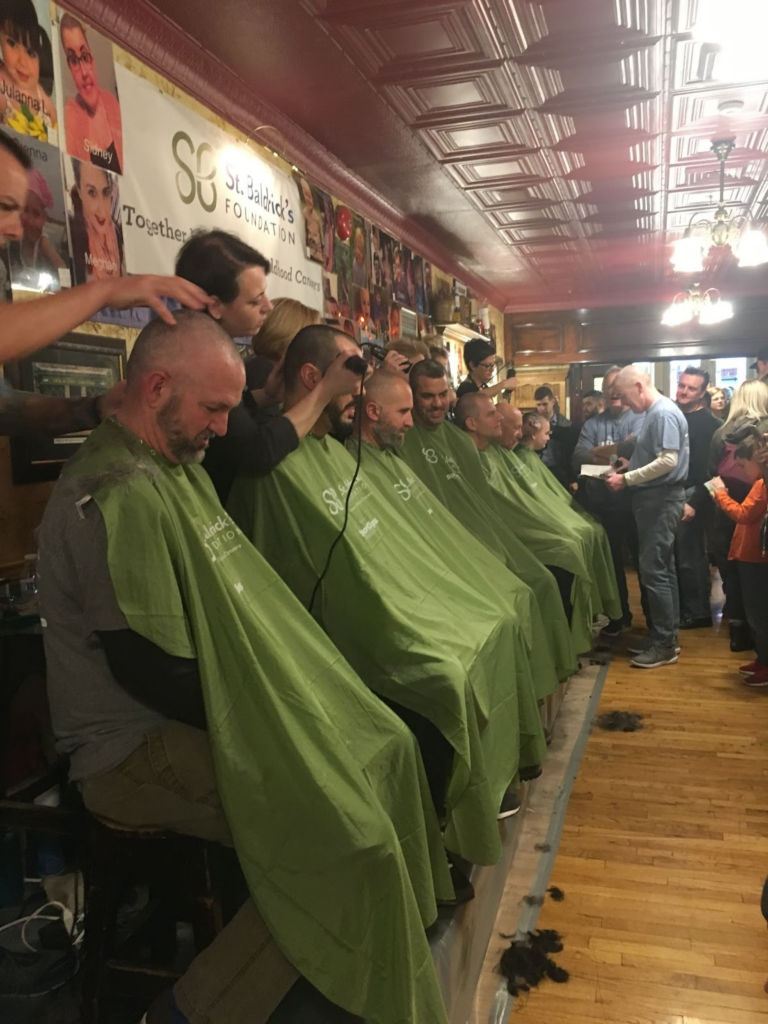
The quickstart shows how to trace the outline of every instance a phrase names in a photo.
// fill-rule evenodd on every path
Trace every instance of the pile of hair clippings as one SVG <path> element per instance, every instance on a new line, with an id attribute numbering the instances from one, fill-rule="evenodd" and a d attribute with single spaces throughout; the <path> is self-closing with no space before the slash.
<path id="1" fill-rule="evenodd" d="M 625 711 L 612 711 L 600 715 L 596 720 L 596 724 L 601 730 L 619 732 L 633 732 L 643 729 L 643 715 L 637 713 Z"/>
<path id="2" fill-rule="evenodd" d="M 498 971 L 506 979 L 508 991 L 513 997 L 537 987 L 547 978 L 559 984 L 567 982 L 569 978 L 568 971 L 558 966 L 549 955 L 563 951 L 563 944 L 559 933 L 553 930 L 539 930 L 524 934 L 521 938 L 512 940 L 510 946 L 501 956 Z M 502 935 L 507 940 L 512 936 Z"/>

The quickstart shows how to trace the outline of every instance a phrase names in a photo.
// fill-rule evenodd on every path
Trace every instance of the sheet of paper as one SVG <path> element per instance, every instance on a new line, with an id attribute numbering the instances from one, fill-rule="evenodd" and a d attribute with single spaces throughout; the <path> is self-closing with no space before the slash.
<path id="1" fill-rule="evenodd" d="M 597 478 L 604 478 L 614 472 L 613 466 L 603 466 L 587 464 L 581 465 L 580 474 L 582 476 Z"/>

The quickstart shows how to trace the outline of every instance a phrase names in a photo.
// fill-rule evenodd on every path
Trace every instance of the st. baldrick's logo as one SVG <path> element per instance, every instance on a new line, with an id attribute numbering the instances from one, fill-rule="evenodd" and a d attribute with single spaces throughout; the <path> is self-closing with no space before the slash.
<path id="1" fill-rule="evenodd" d="M 180 169 L 175 176 L 175 187 L 182 202 L 188 205 L 194 202 L 196 198 L 206 212 L 211 213 L 217 208 L 217 188 L 215 182 L 217 168 L 215 151 L 209 143 L 204 142 L 196 146 L 190 136 L 185 131 L 179 131 L 173 136 L 172 143 L 173 158 Z"/>

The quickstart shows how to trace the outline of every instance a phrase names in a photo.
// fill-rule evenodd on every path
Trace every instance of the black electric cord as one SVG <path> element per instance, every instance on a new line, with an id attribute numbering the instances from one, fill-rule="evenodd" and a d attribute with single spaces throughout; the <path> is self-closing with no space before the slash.
<path id="1" fill-rule="evenodd" d="M 330 546 L 324 567 L 315 584 L 307 610 L 312 614 L 315 602 L 323 581 L 329 570 L 333 553 L 336 547 L 343 538 L 348 524 L 350 503 L 352 492 L 360 472 L 363 443 L 360 437 L 358 444 L 356 467 L 347 492 L 345 501 L 343 522 L 340 530 Z M 360 357 L 352 356 L 345 364 L 351 369 L 357 368 L 363 378 L 368 368 L 367 362 Z M 358 426 L 362 421 L 362 410 L 364 395 L 363 379 L 361 386 L 356 409 L 355 422 Z M 363 369 L 358 365 L 363 363 Z M 350 365 L 355 360 L 355 365 Z"/>

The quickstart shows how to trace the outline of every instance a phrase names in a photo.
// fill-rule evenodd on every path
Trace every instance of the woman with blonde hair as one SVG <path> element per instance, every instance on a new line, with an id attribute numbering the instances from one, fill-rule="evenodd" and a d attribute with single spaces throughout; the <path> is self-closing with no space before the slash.
<path id="1" fill-rule="evenodd" d="M 322 318 L 319 312 L 306 306 L 297 300 L 283 297 L 274 300 L 272 310 L 257 334 L 253 336 L 251 343 L 254 355 L 246 360 L 247 387 L 251 390 L 262 389 L 274 367 L 282 358 L 290 342 L 303 327 L 321 323 Z"/>
<path id="2" fill-rule="evenodd" d="M 710 397 L 710 411 L 714 417 L 721 420 L 725 420 L 727 412 L 727 399 L 723 389 L 715 386 L 710 386 L 707 390 Z"/>
<path id="3" fill-rule="evenodd" d="M 768 416 L 768 385 L 759 380 L 751 380 L 742 384 L 733 395 L 727 420 L 713 435 L 708 466 L 709 478 L 720 477 L 734 501 L 743 502 L 753 483 L 746 479 L 735 458 L 735 452 L 740 443 Z M 726 594 L 730 633 L 730 646 L 733 651 L 751 650 L 753 641 L 746 617 L 736 564 L 727 559 L 736 523 L 716 506 L 710 541 Z"/>

